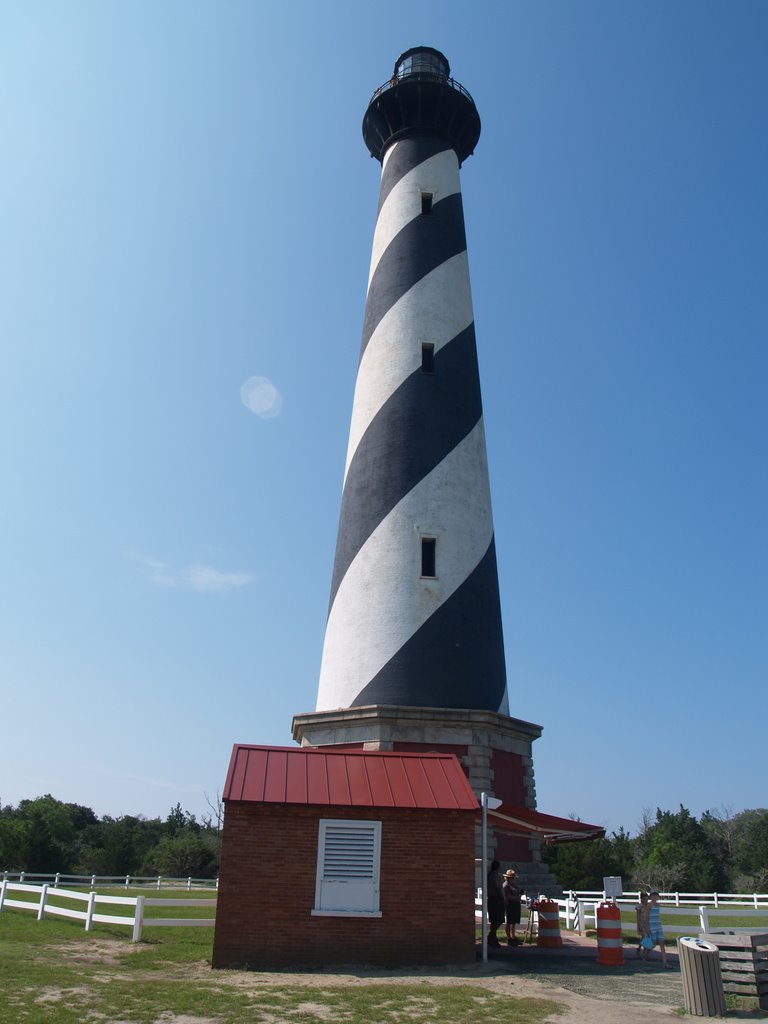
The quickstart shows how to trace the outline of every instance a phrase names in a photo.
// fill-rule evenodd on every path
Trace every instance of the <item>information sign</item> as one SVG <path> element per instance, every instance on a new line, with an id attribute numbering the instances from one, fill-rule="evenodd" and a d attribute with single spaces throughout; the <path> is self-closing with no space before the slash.
<path id="1" fill-rule="evenodd" d="M 613 899 L 620 899 L 623 893 L 623 882 L 621 876 L 607 876 L 603 878 L 603 884 L 606 898 Z"/>

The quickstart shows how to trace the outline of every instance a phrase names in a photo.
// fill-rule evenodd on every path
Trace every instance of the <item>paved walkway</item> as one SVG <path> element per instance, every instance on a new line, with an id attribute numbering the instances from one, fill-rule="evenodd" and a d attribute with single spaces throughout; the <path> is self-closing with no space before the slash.
<path id="1" fill-rule="evenodd" d="M 489 960 L 497 966 L 503 965 L 510 973 L 597 999 L 619 1001 L 636 1005 L 683 1006 L 684 999 L 677 951 L 668 951 L 668 961 L 672 969 L 663 970 L 658 950 L 653 952 L 651 960 L 646 962 L 637 957 L 633 946 L 624 947 L 624 966 L 605 966 L 597 963 L 597 944 L 595 938 L 586 938 L 573 933 L 563 933 L 563 945 L 557 948 L 540 948 L 533 944 L 495 948 L 489 948 Z"/>
<path id="2" fill-rule="evenodd" d="M 588 957 L 597 958 L 597 940 L 593 937 L 585 937 L 575 932 L 561 931 L 562 945 L 554 948 L 542 948 L 537 946 L 535 938 L 528 942 L 522 942 L 517 946 L 508 947 L 504 938 L 500 948 L 489 947 L 489 955 L 496 957 L 520 956 L 571 957 Z M 625 960 L 636 960 L 642 964 L 644 962 L 636 956 L 636 946 L 626 944 L 623 948 Z M 668 961 L 678 967 L 678 954 L 673 946 L 672 949 L 667 951 Z M 660 955 L 656 949 L 652 955 L 652 962 L 660 963 Z"/>

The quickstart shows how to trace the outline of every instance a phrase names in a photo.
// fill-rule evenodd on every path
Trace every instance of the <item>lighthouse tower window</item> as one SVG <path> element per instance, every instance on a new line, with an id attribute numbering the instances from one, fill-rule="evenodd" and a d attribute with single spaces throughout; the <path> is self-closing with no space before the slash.
<path id="1" fill-rule="evenodd" d="M 421 576 L 428 578 L 436 578 L 436 538 L 421 537 Z"/>
<path id="2" fill-rule="evenodd" d="M 433 197 L 433 193 L 429 192 L 421 192 L 421 211 L 422 215 L 432 215 Z"/>
<path id="3" fill-rule="evenodd" d="M 435 349 L 434 343 L 422 342 L 421 349 L 422 363 L 421 368 L 423 373 L 435 373 L 434 356 L 434 347 Z"/>

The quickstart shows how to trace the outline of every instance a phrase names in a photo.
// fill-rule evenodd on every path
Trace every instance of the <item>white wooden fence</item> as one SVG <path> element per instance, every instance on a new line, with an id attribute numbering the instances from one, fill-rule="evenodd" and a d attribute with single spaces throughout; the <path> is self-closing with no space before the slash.
<path id="1" fill-rule="evenodd" d="M 97 884 L 101 886 L 130 888 L 135 887 L 162 889 L 162 888 L 173 889 L 186 888 L 189 892 L 193 889 L 218 889 L 218 879 L 186 877 L 117 875 L 110 876 L 65 874 L 60 872 L 50 873 L 15 872 L 5 870 L 0 881 L 32 882 L 39 885 L 47 883 L 60 888 L 71 886 L 96 888 Z"/>
<path id="2" fill-rule="evenodd" d="M 728 930 L 739 933 L 768 930 L 768 894 L 674 893 L 660 894 L 659 903 L 662 909 L 664 932 L 672 934 L 689 934 L 692 928 L 690 921 L 691 915 L 699 915 L 699 928 L 703 933 L 717 930 L 717 918 L 733 917 L 756 920 L 756 928 L 728 926 Z M 584 932 L 589 928 L 597 928 L 596 909 L 605 897 L 605 893 L 596 891 L 582 892 L 570 891 L 564 900 L 558 900 L 561 922 L 566 929 Z M 615 901 L 622 911 L 633 911 L 639 900 L 639 893 L 625 896 Z M 622 930 L 635 933 L 636 929 L 634 918 L 629 921 L 622 919 Z M 688 923 L 682 926 L 669 923 L 675 917 L 688 917 Z"/>
<path id="3" fill-rule="evenodd" d="M 751 893 L 661 892 L 660 897 L 660 902 L 677 907 L 684 906 L 712 906 L 716 908 L 723 906 L 742 907 L 751 907 L 756 910 L 762 907 L 768 909 L 768 893 Z M 581 899 L 603 901 L 606 895 L 603 890 L 568 890 L 565 895 L 573 900 Z M 631 890 L 625 893 L 622 898 L 637 903 L 640 898 L 640 891 Z"/>
<path id="4" fill-rule="evenodd" d="M 187 899 L 150 897 L 139 895 L 133 897 L 100 895 L 92 890 L 88 893 L 81 893 L 44 884 L 42 886 L 25 882 L 11 882 L 5 879 L 0 884 L 0 913 L 6 906 L 35 911 L 40 922 L 48 915 L 62 916 L 84 921 L 86 931 L 91 931 L 94 923 L 106 923 L 132 927 L 132 942 L 139 942 L 144 927 L 213 927 L 216 917 L 200 918 L 184 918 L 151 917 L 144 915 L 147 907 L 216 907 L 216 899 Z M 98 912 L 98 906 L 118 905 L 134 907 L 133 915 L 120 915 Z M 51 904 L 48 899 L 53 896 L 87 904 L 84 910 Z M 9 893 L 35 894 L 35 901 L 8 897 Z"/>

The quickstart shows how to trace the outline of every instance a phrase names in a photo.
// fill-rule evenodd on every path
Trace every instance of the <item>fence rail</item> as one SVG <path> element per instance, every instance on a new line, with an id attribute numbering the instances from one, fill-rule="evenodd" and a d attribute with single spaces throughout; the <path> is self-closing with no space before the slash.
<path id="1" fill-rule="evenodd" d="M 91 874 L 45 873 L 4 871 L 0 881 L 15 881 L 21 883 L 32 881 L 37 884 L 51 884 L 59 888 L 70 887 L 78 888 L 86 886 L 92 889 L 99 885 L 108 887 L 171 889 L 185 888 L 189 891 L 196 889 L 218 889 L 218 879 L 186 877 L 117 875 L 106 876 Z"/>
<path id="2" fill-rule="evenodd" d="M 145 927 L 214 927 L 215 916 L 204 918 L 145 917 L 145 909 L 149 907 L 179 908 L 196 907 L 216 908 L 217 899 L 188 899 L 149 897 L 143 895 L 131 896 L 111 896 L 99 894 L 92 890 L 88 893 L 82 893 L 45 884 L 39 885 L 26 882 L 12 882 L 4 878 L 0 884 L 0 913 L 6 906 L 35 911 L 40 922 L 48 915 L 66 917 L 84 921 L 86 931 L 91 931 L 94 923 L 106 923 L 132 927 L 132 942 L 139 942 Z M 97 907 L 112 905 L 134 907 L 133 915 L 120 915 L 98 912 Z M 87 904 L 84 910 L 49 903 L 50 896 Z M 8 893 L 33 894 L 37 897 L 34 901 L 9 897 Z"/>
<path id="3" fill-rule="evenodd" d="M 762 907 L 768 909 L 768 893 L 668 892 L 661 892 L 659 898 L 661 903 L 677 906 L 712 906 L 716 908 L 723 906 L 749 906 L 756 910 Z M 568 890 L 565 895 L 572 900 L 582 899 L 603 901 L 607 894 L 601 890 Z M 624 900 L 631 899 L 638 903 L 640 896 L 640 891 L 626 891 L 623 896 Z"/>
<path id="4" fill-rule="evenodd" d="M 664 932 L 679 935 L 689 934 L 692 928 L 689 917 L 698 916 L 699 931 L 708 932 L 717 929 L 716 918 L 758 919 L 763 923 L 755 928 L 728 926 L 728 931 L 739 933 L 761 932 L 766 930 L 768 919 L 768 894 L 672 894 L 660 894 L 659 903 L 664 913 Z M 605 894 L 596 892 L 570 892 L 564 900 L 557 900 L 560 910 L 560 917 L 566 929 L 584 932 L 589 928 L 597 928 L 597 907 L 603 901 Z M 616 899 L 616 904 L 623 912 L 634 911 L 639 899 L 639 894 Z M 627 922 L 622 915 L 622 931 L 635 933 L 636 929 L 634 917 Z M 690 921 L 682 926 L 668 923 L 670 918 L 687 917 Z"/>
<path id="5" fill-rule="evenodd" d="M 690 922 L 682 926 L 667 923 L 669 917 L 691 917 L 693 913 L 698 915 L 701 932 L 708 932 L 717 929 L 713 919 L 717 917 L 759 918 L 764 923 L 759 927 L 753 928 L 728 926 L 728 930 L 737 933 L 748 933 L 752 931 L 765 931 L 765 925 L 768 920 L 768 909 L 762 910 L 732 908 L 711 908 L 703 905 L 686 907 L 665 906 L 661 904 L 664 911 L 664 933 L 689 934 L 691 930 Z M 597 908 L 601 900 L 574 900 L 559 901 L 561 919 L 564 919 L 566 928 L 583 932 L 590 928 L 597 928 Z M 634 910 L 637 901 L 620 899 L 615 901 L 620 910 Z M 626 922 L 622 917 L 622 931 L 635 932 L 635 921 Z"/>

